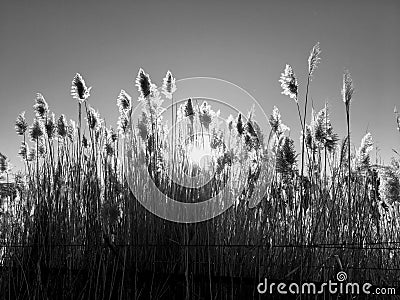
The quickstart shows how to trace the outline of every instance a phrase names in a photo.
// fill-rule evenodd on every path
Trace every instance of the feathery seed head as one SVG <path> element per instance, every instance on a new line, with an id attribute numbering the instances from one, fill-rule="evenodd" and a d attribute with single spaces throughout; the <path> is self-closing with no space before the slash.
<path id="1" fill-rule="evenodd" d="M 353 81 L 352 80 L 351 75 L 348 70 L 345 70 L 344 74 L 343 75 L 343 83 L 342 94 L 342 98 L 346 106 L 347 107 L 348 107 L 352 98 L 354 91 Z"/>
<path id="2" fill-rule="evenodd" d="M 164 100 L 161 98 L 160 93 L 156 85 L 151 83 L 149 87 L 149 91 L 146 97 L 140 96 L 138 101 L 142 102 L 143 109 L 145 110 L 148 115 L 154 117 L 154 122 L 159 121 L 161 115 L 164 110 L 161 106 Z"/>
<path id="3" fill-rule="evenodd" d="M 65 138 L 67 136 L 68 132 L 68 125 L 64 114 L 61 114 L 57 121 L 57 134 L 60 136 L 58 137 Z"/>
<path id="4" fill-rule="evenodd" d="M 326 118 L 325 109 L 321 109 L 316 115 L 313 110 L 313 115 L 311 123 L 311 129 L 313 136 L 314 139 L 317 144 L 317 146 L 322 147 L 325 141 L 326 136 L 327 134 L 326 129 L 325 122 L 327 122 Z"/>
<path id="5" fill-rule="evenodd" d="M 164 100 L 161 97 L 160 91 L 159 91 L 157 86 L 155 84 L 151 84 L 150 91 L 150 97 L 151 103 L 157 114 Z"/>
<path id="6" fill-rule="evenodd" d="M 338 135 L 333 132 L 333 128 L 330 121 L 327 107 L 322 109 L 312 118 L 311 126 L 312 139 L 316 144 L 314 145 L 320 148 L 325 147 L 330 153 L 336 148 L 338 140 Z"/>
<path id="7" fill-rule="evenodd" d="M 200 107 L 200 112 L 204 114 L 211 114 L 211 105 L 209 105 L 207 101 L 203 101 L 202 105 Z"/>
<path id="8" fill-rule="evenodd" d="M 379 175 L 380 178 L 379 193 L 382 199 L 385 203 L 391 204 L 399 199 L 400 195 L 400 182 L 398 177 L 393 169 L 394 168 L 385 168 L 385 169 L 381 171 Z"/>
<path id="9" fill-rule="evenodd" d="M 246 121 L 246 128 L 245 126 L 246 131 L 249 135 L 253 137 L 257 137 L 257 134 L 254 128 L 253 122 L 251 119 L 248 119 L 247 123 Z"/>
<path id="10" fill-rule="evenodd" d="M 357 159 L 359 163 L 362 167 L 366 167 L 369 166 L 369 161 L 370 159 L 369 154 L 373 149 L 373 143 L 372 136 L 370 132 L 368 132 L 362 139 L 360 147 L 357 151 Z"/>
<path id="11" fill-rule="evenodd" d="M 120 112 L 124 111 L 128 111 L 131 109 L 132 105 L 132 99 L 131 97 L 125 90 L 121 89 L 117 99 L 117 105 L 119 109 Z"/>
<path id="12" fill-rule="evenodd" d="M 276 161 L 276 165 L 277 171 L 283 175 L 284 177 L 291 176 L 294 170 L 295 165 L 297 160 L 297 157 L 295 149 L 293 140 L 288 137 L 284 136 L 280 141 L 280 142 L 277 153 Z"/>
<path id="13" fill-rule="evenodd" d="M 22 112 L 17 118 L 15 124 L 15 128 L 18 135 L 24 135 L 28 127 L 28 123 L 26 121 L 25 116 L 25 112 Z"/>
<path id="14" fill-rule="evenodd" d="M 43 136 L 43 124 L 37 119 L 36 118 L 31 126 L 29 132 L 31 140 L 35 142 L 41 137 Z"/>
<path id="15" fill-rule="evenodd" d="M 311 78 L 315 69 L 316 69 L 320 60 L 320 58 L 319 56 L 321 52 L 319 42 L 315 44 L 310 53 L 308 60 L 309 77 Z"/>
<path id="16" fill-rule="evenodd" d="M 41 119 L 45 119 L 49 111 L 49 108 L 47 103 L 45 100 L 45 99 L 41 93 L 37 93 L 35 103 L 33 107 L 37 118 Z"/>
<path id="17" fill-rule="evenodd" d="M 291 66 L 287 64 L 283 73 L 281 73 L 281 76 L 279 81 L 281 84 L 282 90 L 283 88 L 282 94 L 286 95 L 293 99 L 296 103 L 299 100 L 297 99 L 298 93 L 298 84 L 295 75 Z"/>
<path id="18" fill-rule="evenodd" d="M 201 124 L 208 130 L 210 125 L 212 121 L 212 117 L 213 111 L 212 113 L 211 106 L 205 101 L 204 101 L 200 108 L 199 113 L 199 119 Z"/>
<path id="19" fill-rule="evenodd" d="M 264 137 L 260 126 L 257 121 L 253 120 L 252 122 L 252 126 L 254 130 L 256 135 L 255 137 L 257 138 L 258 146 L 260 146 L 261 147 L 264 143 Z M 289 128 L 288 129 L 289 131 Z"/>
<path id="20" fill-rule="evenodd" d="M 150 77 L 148 74 L 147 75 L 141 67 L 136 78 L 136 85 L 140 94 L 140 99 L 143 99 L 150 95 L 151 89 L 151 85 L 152 85 Z"/>
<path id="21" fill-rule="evenodd" d="M 189 98 L 186 103 L 185 108 L 185 117 L 189 117 L 189 118 L 192 122 L 195 114 L 192 103 L 192 99 L 190 98 Z"/>
<path id="22" fill-rule="evenodd" d="M 289 127 L 282 123 L 281 119 L 281 115 L 278 108 L 275 106 L 274 105 L 273 111 L 270 117 L 269 118 L 269 123 L 271 127 L 273 133 L 280 135 L 287 131 L 291 130 L 290 129 Z"/>
<path id="23" fill-rule="evenodd" d="M 56 131 L 56 129 L 55 114 L 53 113 L 46 119 L 45 128 L 46 133 L 47 137 L 51 140 L 53 138 Z"/>
<path id="24" fill-rule="evenodd" d="M 71 96 L 75 99 L 82 102 L 86 101 L 90 95 L 90 92 L 92 87 L 87 87 L 85 82 L 82 76 L 78 73 L 76 73 L 72 82 L 71 91 Z"/>
<path id="25" fill-rule="evenodd" d="M 369 132 L 362 138 L 360 150 L 364 151 L 365 152 L 369 152 L 373 150 L 373 141 L 372 136 L 370 132 Z"/>
<path id="26" fill-rule="evenodd" d="M 305 144 L 307 148 L 313 150 L 311 151 L 315 151 L 316 147 L 316 145 L 312 132 L 312 125 L 305 124 L 305 134 L 303 130 L 302 132 L 301 130 L 300 140 L 300 144 L 302 144 L 303 138 L 304 133 L 305 135 L 304 140 L 305 140 Z"/>
<path id="27" fill-rule="evenodd" d="M 242 120 L 242 116 L 240 112 L 238 115 L 238 116 L 236 124 L 236 128 L 239 135 L 242 135 L 244 131 L 243 121 Z"/>
<path id="28" fill-rule="evenodd" d="M 245 143 L 249 150 L 256 149 L 258 149 L 260 145 L 260 141 L 257 132 L 256 132 L 254 127 L 255 121 L 251 121 L 249 118 L 246 123 L 245 129 L 246 131 L 245 139 Z"/>
<path id="29" fill-rule="evenodd" d="M 87 119 L 88 125 L 90 129 L 96 131 L 96 132 L 100 129 L 103 122 L 104 121 L 100 118 L 100 114 L 97 112 L 96 112 L 94 108 L 90 107 L 89 108 L 87 115 Z"/>
<path id="30" fill-rule="evenodd" d="M 176 79 L 173 77 L 171 72 L 169 70 L 163 80 L 162 90 L 163 94 L 169 99 L 172 99 L 172 96 L 175 91 L 176 91 Z"/>
<path id="31" fill-rule="evenodd" d="M 248 112 L 248 121 L 253 122 L 253 121 L 255 117 L 255 105 L 253 104 L 251 108 Z"/>
<path id="32" fill-rule="evenodd" d="M 0 173 L 4 173 L 9 171 L 10 167 L 7 156 L 3 155 L 5 154 L 0 153 Z"/>
<path id="33" fill-rule="evenodd" d="M 272 114 L 269 118 L 269 123 L 273 132 L 275 133 L 278 132 L 279 127 L 281 122 L 281 116 L 279 110 L 276 106 L 274 106 Z"/>
<path id="34" fill-rule="evenodd" d="M 107 139 L 111 140 L 112 142 L 116 142 L 118 138 L 118 136 L 113 127 L 110 127 L 107 131 Z"/>

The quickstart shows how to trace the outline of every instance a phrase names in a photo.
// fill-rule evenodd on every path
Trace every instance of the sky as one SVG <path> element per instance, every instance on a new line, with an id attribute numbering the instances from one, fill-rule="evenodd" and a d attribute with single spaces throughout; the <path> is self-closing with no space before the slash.
<path id="1" fill-rule="evenodd" d="M 358 147 L 364 134 L 370 131 L 379 149 L 378 155 L 387 163 L 393 154 L 392 149 L 400 150 L 400 134 L 397 130 L 393 110 L 395 105 L 400 106 L 398 93 L 400 61 L 400 2 L 395 0 L 369 1 L 208 1 L 74 1 L 12 1 L 4 0 L 0 12 L 0 152 L 8 156 L 14 166 L 22 166 L 17 155 L 21 138 L 15 134 L 14 123 L 18 114 L 24 111 L 30 124 L 33 119 L 32 108 L 37 91 L 42 93 L 55 115 L 65 114 L 68 119 L 77 119 L 77 105 L 70 95 L 70 86 L 75 73 L 81 73 L 92 90 L 89 102 L 107 120 L 107 125 L 116 124 L 118 112 L 115 102 L 121 88 L 137 98 L 134 81 L 140 66 L 149 74 L 154 82 L 160 84 L 167 70 L 171 70 L 177 79 L 200 76 L 220 78 L 237 84 L 256 98 L 266 112 L 270 114 L 275 104 L 281 111 L 283 122 L 291 128 L 291 135 L 299 145 L 300 127 L 296 107 L 292 100 L 282 94 L 278 80 L 286 64 L 291 64 L 299 81 L 300 105 L 303 106 L 309 51 L 318 40 L 321 46 L 321 62 L 311 83 L 310 96 L 316 110 L 323 108 L 325 101 L 329 103 L 332 125 L 342 139 L 346 133 L 345 108 L 341 98 L 342 75 L 345 67 L 351 72 L 356 90 L 351 104 L 351 130 L 353 147 Z M 229 100 L 233 106 L 243 104 L 237 99 Z"/>

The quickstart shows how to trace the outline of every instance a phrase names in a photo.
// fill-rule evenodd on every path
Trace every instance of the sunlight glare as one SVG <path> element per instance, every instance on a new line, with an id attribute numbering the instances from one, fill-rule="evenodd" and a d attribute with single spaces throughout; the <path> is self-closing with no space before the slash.
<path id="1" fill-rule="evenodd" d="M 191 162 L 201 167 L 208 167 L 209 162 L 211 159 L 212 153 L 211 148 L 209 142 L 204 141 L 204 144 L 197 145 L 193 145 L 190 150 L 189 153 L 189 158 Z"/>

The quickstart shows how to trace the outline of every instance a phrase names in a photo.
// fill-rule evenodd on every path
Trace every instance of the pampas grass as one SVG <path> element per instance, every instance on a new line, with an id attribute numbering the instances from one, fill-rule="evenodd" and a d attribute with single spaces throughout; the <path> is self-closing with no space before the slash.
<path id="1" fill-rule="evenodd" d="M 370 158 L 372 144 L 371 135 L 365 135 L 357 152 L 351 152 L 349 123 L 350 105 L 354 89 L 350 75 L 344 74 L 342 97 L 346 106 L 348 133 L 340 143 L 329 115 L 327 105 L 307 119 L 307 107 L 309 84 L 320 60 L 320 49 L 317 43 L 311 51 L 308 61 L 306 96 L 303 116 L 300 112 L 297 80 L 291 67 L 287 64 L 280 80 L 282 89 L 297 105 L 300 120 L 301 166 L 293 140 L 296 133 L 289 131 L 278 108 L 274 107 L 269 120 L 270 128 L 261 128 L 251 112 L 225 118 L 202 99 L 188 99 L 178 107 L 173 101 L 173 94 L 179 88 L 171 72 L 167 72 L 160 89 L 151 80 L 149 75 L 140 69 L 136 77 L 137 97 L 141 110 L 138 119 L 133 119 L 134 96 L 122 89 L 116 98 L 118 117 L 116 130 L 105 126 L 105 122 L 89 102 L 90 90 L 78 72 L 72 81 L 71 94 L 78 103 L 78 125 L 63 114 L 55 116 L 40 93 L 35 100 L 33 125 L 29 127 L 23 113 L 17 117 L 15 128 L 22 141 L 18 152 L 26 168 L 26 182 L 19 180 L 20 197 L 14 204 L 12 225 L 4 230 L 7 241 L 30 247 L 8 248 L 0 254 L 0 261 L 5 266 L 20 266 L 13 271 L 15 289 L 2 285 L 3 291 L 19 294 L 20 298 L 120 298 L 161 297 L 164 292 L 172 298 L 194 298 L 197 293 L 204 298 L 215 296 L 222 285 L 214 279 L 224 275 L 230 282 L 239 277 L 260 278 L 266 274 L 275 278 L 325 280 L 335 275 L 338 258 L 348 266 L 386 268 L 399 265 L 398 257 L 371 249 L 361 249 L 358 255 L 333 246 L 339 244 L 369 245 L 378 242 L 387 244 L 400 239 L 398 202 L 400 163 L 385 167 L 372 164 Z M 131 184 L 142 188 L 144 200 L 151 204 L 155 201 L 167 205 L 167 199 L 155 197 L 147 188 L 151 179 L 165 195 L 182 201 L 197 202 L 223 191 L 219 205 L 224 206 L 233 198 L 233 206 L 217 218 L 196 224 L 180 224 L 162 220 L 142 207 L 127 185 Z M 168 283 L 156 278 L 156 271 L 164 271 L 170 278 L 180 273 L 183 277 L 176 290 L 164 290 Z M 172 107 L 173 142 L 168 137 L 168 129 L 162 115 L 165 98 L 171 101 Z M 352 281 L 377 280 L 377 273 L 348 271 Z M 173 178 L 191 186 L 199 184 L 201 189 L 188 189 L 174 183 L 168 172 L 171 162 Z M 8 159 L 0 154 L 0 173 L 9 172 Z M 226 293 L 233 299 L 239 294 L 232 283 Z M 261 200 L 253 209 L 248 203 L 257 197 Z M 208 161 L 197 159 L 195 154 L 211 156 Z M 195 282 L 195 276 L 205 276 L 201 286 Z M 266 186 L 266 194 L 261 194 L 258 184 Z M 81 104 L 86 122 L 81 124 Z M 312 248 L 316 243 L 323 248 Z M 221 127 L 220 118 L 226 119 Z M 303 249 L 300 256 L 297 246 Z"/>

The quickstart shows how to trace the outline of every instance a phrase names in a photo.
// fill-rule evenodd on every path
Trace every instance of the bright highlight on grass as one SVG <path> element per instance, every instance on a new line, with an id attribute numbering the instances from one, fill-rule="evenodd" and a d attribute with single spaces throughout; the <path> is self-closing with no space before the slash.
<path id="1" fill-rule="evenodd" d="M 210 143 L 206 140 L 205 142 L 204 140 L 204 145 L 202 144 L 198 145 L 197 143 L 193 145 L 192 143 L 189 147 L 189 153 L 188 158 L 189 156 L 190 161 L 199 166 L 202 168 L 209 168 L 210 166 L 211 158 L 216 155 L 214 155 L 211 148 Z"/>

